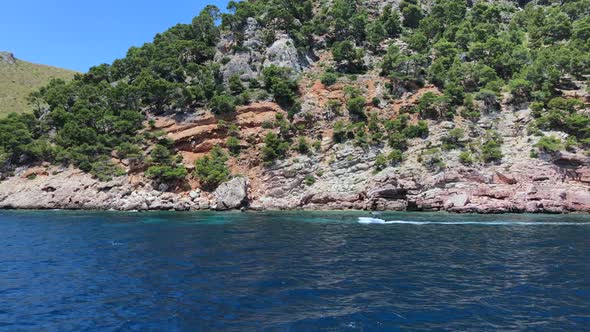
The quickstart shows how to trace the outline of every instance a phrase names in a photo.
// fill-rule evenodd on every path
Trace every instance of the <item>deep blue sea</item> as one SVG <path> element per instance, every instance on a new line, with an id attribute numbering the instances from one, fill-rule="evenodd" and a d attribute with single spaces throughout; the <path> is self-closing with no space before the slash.
<path id="1" fill-rule="evenodd" d="M 590 331 L 590 216 L 492 215 L 469 215 L 390 213 L 367 219 L 368 213 L 291 212 L 255 213 L 120 213 L 112 212 L 0 211 L 0 331 Z"/>

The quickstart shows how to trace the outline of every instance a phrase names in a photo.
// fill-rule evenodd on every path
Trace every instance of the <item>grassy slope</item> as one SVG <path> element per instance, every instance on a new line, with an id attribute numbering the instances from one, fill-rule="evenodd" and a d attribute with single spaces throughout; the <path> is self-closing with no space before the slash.
<path id="1" fill-rule="evenodd" d="M 0 118 L 11 112 L 15 112 L 19 113 L 28 111 L 31 109 L 26 100 L 27 96 L 32 92 L 48 83 L 53 78 L 60 78 L 68 80 L 72 79 L 76 72 L 49 66 L 35 64 L 19 60 L 14 64 L 4 63 L 0 62 Z"/>

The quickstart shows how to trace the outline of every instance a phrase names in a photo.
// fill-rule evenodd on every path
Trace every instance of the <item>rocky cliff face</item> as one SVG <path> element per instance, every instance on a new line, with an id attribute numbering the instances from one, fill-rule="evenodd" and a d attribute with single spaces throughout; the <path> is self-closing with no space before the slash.
<path id="1" fill-rule="evenodd" d="M 386 92 L 388 81 L 379 75 L 378 58 L 368 55 L 363 60 L 369 69 L 365 74 L 344 76 L 331 86 L 325 86 L 320 79 L 326 68 L 335 67 L 330 51 L 317 49 L 314 54 L 300 54 L 289 35 L 278 35 L 268 46 L 256 20 L 250 17 L 247 21 L 240 49 L 234 49 L 234 37 L 230 32 L 222 35 L 215 58 L 225 82 L 236 76 L 246 85 L 271 65 L 289 68 L 294 77 L 298 77 L 301 111 L 293 116 L 292 124 L 306 141 L 313 144 L 309 152 L 303 153 L 292 150 L 286 158 L 269 165 L 262 162 L 264 139 L 268 133 L 282 130 L 276 122 L 288 113 L 268 96 L 238 107 L 234 114 L 219 116 L 204 108 L 186 110 L 180 113 L 150 116 L 151 125 L 147 131 L 164 133 L 182 157 L 186 169 L 193 170 L 196 161 L 217 146 L 225 147 L 229 134 L 227 123 L 234 124 L 239 130 L 241 153 L 227 161 L 234 178 L 207 193 L 193 176 L 172 186 L 154 182 L 144 176 L 145 167 L 113 157 L 113 162 L 126 169 L 127 175 L 103 183 L 76 169 L 44 165 L 18 169 L 13 176 L 0 183 L 0 208 L 53 209 L 176 210 L 233 209 L 245 207 L 257 210 L 272 209 L 345 209 L 435 211 L 491 213 L 523 212 L 536 213 L 590 212 L 590 159 L 581 148 L 573 148 L 566 152 L 541 153 L 540 157 L 531 155 L 541 136 L 528 132 L 529 125 L 534 121 L 530 105 L 509 103 L 511 96 L 505 92 L 502 100 L 492 105 L 481 101 L 475 102 L 481 116 L 475 121 L 466 119 L 460 113 L 447 120 L 427 120 L 429 134 L 424 137 L 409 139 L 402 160 L 383 164 L 380 158 L 396 151 L 384 144 L 361 144 L 353 139 L 340 142 L 333 135 L 336 121 L 346 121 L 352 116 L 344 106 L 335 111 L 333 106 L 346 104 L 346 89 L 357 89 L 367 101 L 366 111 L 382 121 L 397 119 L 406 112 L 409 124 L 418 124 L 419 114 L 405 111 L 415 106 L 426 93 L 441 95 L 440 91 L 432 85 L 414 89 L 399 88 L 396 99 Z M 489 131 L 501 136 L 501 157 L 493 163 L 466 160 L 460 149 L 446 146 L 445 140 L 457 132 L 465 133 L 454 144 L 480 150 Z M 584 82 L 574 82 L 562 95 L 583 101 L 587 112 L 590 101 Z M 370 1 L 371 8 L 377 11 L 392 1 Z M 557 131 L 542 133 L 567 140 L 568 134 Z M 10 61 L 2 52 L 0 59 Z"/>
<path id="2" fill-rule="evenodd" d="M 287 160 L 267 170 L 254 168 L 248 174 L 252 177 L 249 185 L 244 178 L 237 178 L 221 185 L 214 193 L 208 193 L 196 188 L 190 191 L 166 192 L 154 187 L 147 179 L 136 175 L 121 177 L 109 182 L 101 182 L 78 170 L 57 168 L 52 166 L 29 168 L 0 184 L 0 208 L 36 209 L 147 210 L 199 210 L 210 209 L 223 210 L 244 207 L 255 209 L 345 209 L 435 211 L 490 213 L 506 213 L 510 212 L 547 213 L 590 212 L 590 169 L 588 162 L 570 154 L 563 155 L 552 161 L 516 160 L 500 165 L 483 169 L 458 166 L 436 173 L 425 171 L 418 165 L 410 162 L 395 168 L 391 167 L 377 174 L 373 173 L 372 168 L 377 150 L 369 151 L 347 145 L 332 148 L 333 156 L 326 160 L 320 156 L 300 157 L 295 160 Z M 305 184 L 308 175 L 317 176 L 314 184 Z"/>
<path id="3" fill-rule="evenodd" d="M 582 153 L 561 152 L 539 158 L 530 158 L 529 152 L 539 138 L 527 134 L 526 125 L 531 119 L 528 109 L 515 110 L 506 108 L 483 116 L 480 120 L 481 126 L 494 128 L 503 136 L 502 161 L 495 165 L 465 165 L 461 163 L 458 150 L 445 151 L 439 155 L 441 166 L 431 167 L 426 161 L 428 152 L 441 146 L 441 138 L 454 128 L 463 128 L 473 140 L 482 135 L 481 128 L 459 118 L 444 122 L 429 121 L 430 131 L 428 138 L 411 140 L 403 161 L 377 172 L 375 166 L 377 156 L 390 150 L 383 146 L 360 147 L 351 142 L 336 144 L 327 123 L 333 121 L 323 105 L 329 100 L 340 100 L 342 93 L 337 86 L 327 88 L 312 79 L 302 82 L 304 113 L 314 120 L 305 122 L 303 114 L 300 120 L 309 126 L 309 137 L 321 143 L 309 154 L 295 154 L 268 167 L 260 162 L 264 135 L 274 129 L 263 126 L 285 112 L 273 102 L 260 102 L 238 108 L 234 120 L 247 140 L 239 157 L 230 159 L 232 173 L 242 176 L 223 184 L 214 192 L 202 191 L 194 180 L 186 187 L 167 188 L 152 182 L 123 161 L 116 161 L 128 166 L 129 175 L 104 183 L 78 170 L 47 165 L 19 169 L 14 176 L 0 183 L 0 208 L 53 209 L 176 210 L 232 209 L 244 206 L 254 209 L 345 209 L 438 211 L 492 213 L 522 212 L 542 213 L 590 212 L 590 159 Z M 183 155 L 186 166 L 192 168 L 196 159 L 207 153 L 216 145 L 225 145 L 227 132 L 209 112 L 198 112 L 188 117 L 178 118 L 160 117 L 154 130 L 165 130 Z M 368 75 L 357 80 L 358 87 L 364 86 L 368 93 L 378 95 L 380 81 Z M 394 117 L 400 107 L 400 100 L 376 109 L 384 115 Z M 416 99 L 409 95 L 401 103 L 410 103 Z"/>

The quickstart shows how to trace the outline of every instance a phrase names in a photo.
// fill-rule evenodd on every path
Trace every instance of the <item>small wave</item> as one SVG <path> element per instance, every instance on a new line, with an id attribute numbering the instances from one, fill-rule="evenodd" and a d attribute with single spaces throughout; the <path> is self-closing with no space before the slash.
<path id="1" fill-rule="evenodd" d="M 582 226 L 580 225 L 590 226 L 590 223 L 586 222 L 551 222 L 537 221 L 539 222 L 531 221 L 418 221 L 396 220 L 388 221 L 381 219 L 365 217 L 359 217 L 358 222 L 362 224 L 399 224 L 422 225 L 501 225 L 506 226 L 547 225 L 571 225 Z"/>

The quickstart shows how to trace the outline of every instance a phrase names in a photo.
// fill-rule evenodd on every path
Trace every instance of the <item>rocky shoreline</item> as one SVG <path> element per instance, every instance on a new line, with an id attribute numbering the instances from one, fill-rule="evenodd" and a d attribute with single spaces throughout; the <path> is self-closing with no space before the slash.
<path id="1" fill-rule="evenodd" d="M 246 177 L 237 177 L 219 186 L 215 192 L 205 192 L 198 189 L 172 192 L 155 189 L 151 182 L 139 176 L 124 176 L 108 182 L 100 182 L 86 173 L 75 169 L 49 166 L 21 169 L 17 175 L 0 182 L 0 209 L 38 209 L 144 211 L 171 211 L 228 210 L 236 209 L 263 210 L 366 210 L 389 211 L 444 211 L 454 213 L 590 213 L 590 173 L 585 166 L 568 175 L 555 166 L 518 163 L 509 168 L 509 172 L 502 173 L 494 169 L 477 170 L 466 168 L 458 168 L 421 179 L 416 174 L 403 169 L 394 169 L 380 173 L 356 188 L 345 190 L 336 184 L 345 185 L 346 181 L 340 181 L 338 175 L 326 174 L 327 186 L 305 186 L 293 187 L 291 182 L 304 175 L 289 178 L 293 168 L 301 167 L 301 164 L 278 165 L 264 176 L 264 188 L 253 187 Z M 364 177 L 363 170 L 344 174 L 349 180 L 357 176 Z"/>

